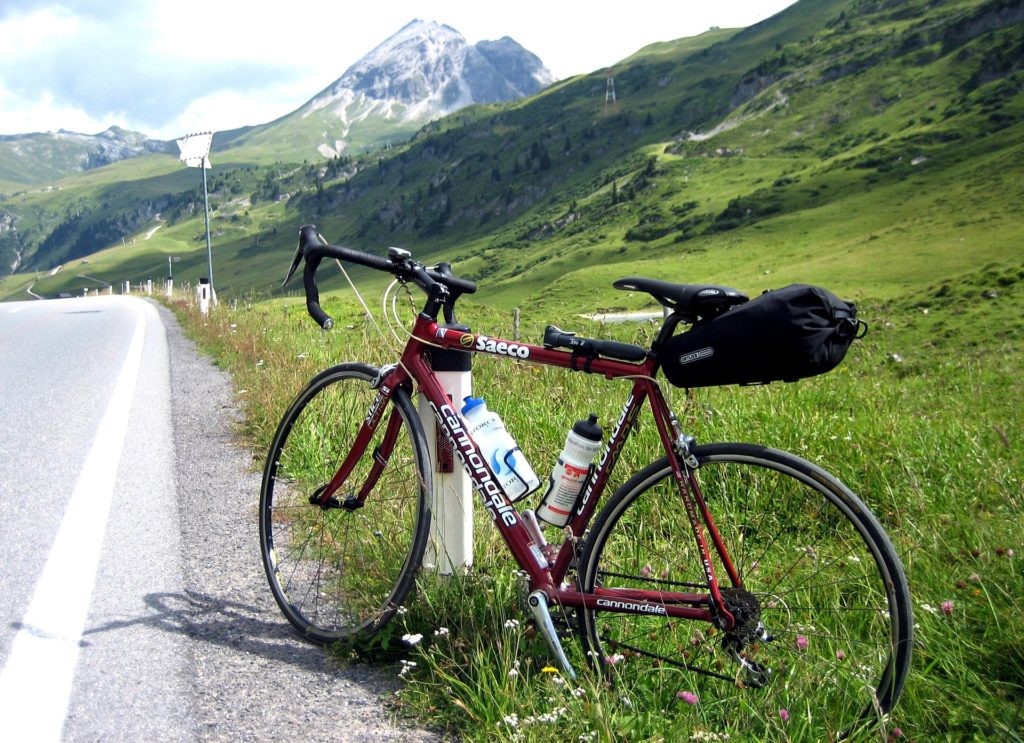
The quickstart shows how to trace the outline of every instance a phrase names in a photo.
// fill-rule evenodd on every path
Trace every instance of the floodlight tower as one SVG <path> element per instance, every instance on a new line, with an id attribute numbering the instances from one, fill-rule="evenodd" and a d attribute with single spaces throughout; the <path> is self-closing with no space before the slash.
<path id="1" fill-rule="evenodd" d="M 209 154 L 212 143 L 213 131 L 187 135 L 182 139 L 176 141 L 180 151 L 179 160 L 183 162 L 189 167 L 197 167 L 201 169 L 204 198 L 206 243 L 208 256 L 208 276 L 211 298 L 216 306 L 216 294 L 214 289 L 211 245 L 209 221 L 209 207 L 206 170 L 212 167 L 209 158 Z"/>

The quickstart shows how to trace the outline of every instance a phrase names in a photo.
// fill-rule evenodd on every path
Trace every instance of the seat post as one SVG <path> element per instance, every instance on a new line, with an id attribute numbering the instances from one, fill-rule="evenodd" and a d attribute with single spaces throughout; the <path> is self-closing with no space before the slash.
<path id="1" fill-rule="evenodd" d="M 673 310 L 665 319 L 652 345 L 652 352 L 657 353 L 665 342 L 669 340 L 680 322 L 685 319 Z"/>

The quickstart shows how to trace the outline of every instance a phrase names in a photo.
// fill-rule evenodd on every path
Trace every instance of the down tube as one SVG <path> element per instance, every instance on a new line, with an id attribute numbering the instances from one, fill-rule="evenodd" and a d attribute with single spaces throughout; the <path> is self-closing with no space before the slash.
<path id="1" fill-rule="evenodd" d="M 554 596 L 554 588 L 551 576 L 539 547 L 530 537 L 515 508 L 505 495 L 476 443 L 465 429 L 461 418 L 454 409 L 433 373 L 418 356 L 405 361 L 412 376 L 420 381 L 420 391 L 425 396 L 434 412 L 436 419 L 453 443 L 454 449 L 488 512 L 520 567 L 529 573 L 533 587 L 543 590 L 550 596 Z"/>

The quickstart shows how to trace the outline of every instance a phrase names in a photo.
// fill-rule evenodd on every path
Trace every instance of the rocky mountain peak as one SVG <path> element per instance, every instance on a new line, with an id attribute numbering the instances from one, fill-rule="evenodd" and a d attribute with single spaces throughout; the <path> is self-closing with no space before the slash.
<path id="1" fill-rule="evenodd" d="M 307 104 L 309 110 L 333 108 L 342 116 L 354 102 L 373 109 L 389 118 L 399 117 L 408 121 L 425 120 L 447 114 L 469 104 L 499 102 L 533 94 L 550 84 L 554 78 L 539 59 L 509 37 L 470 45 L 461 33 L 448 25 L 416 19 L 412 21 L 371 51 L 351 67 L 336 81 Z"/>

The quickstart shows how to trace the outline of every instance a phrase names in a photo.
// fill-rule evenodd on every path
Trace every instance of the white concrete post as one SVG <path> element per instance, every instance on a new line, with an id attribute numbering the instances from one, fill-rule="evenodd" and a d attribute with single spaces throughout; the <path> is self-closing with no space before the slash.
<path id="1" fill-rule="evenodd" d="M 433 470 L 433 488 L 431 496 L 431 530 L 423 560 L 423 568 L 444 575 L 466 572 L 473 563 L 473 510 L 475 497 L 469 478 L 446 436 L 438 436 L 437 422 L 429 403 L 421 394 L 418 399 L 418 411 L 427 437 L 430 460 Z M 438 366 L 444 368 L 445 364 L 437 358 L 439 354 L 450 353 L 458 360 L 461 353 L 466 366 L 471 365 L 472 356 L 464 352 L 437 350 L 433 352 L 435 373 L 452 402 L 455 411 L 461 408 L 462 400 L 472 394 L 471 370 L 452 371 L 438 370 Z"/>

